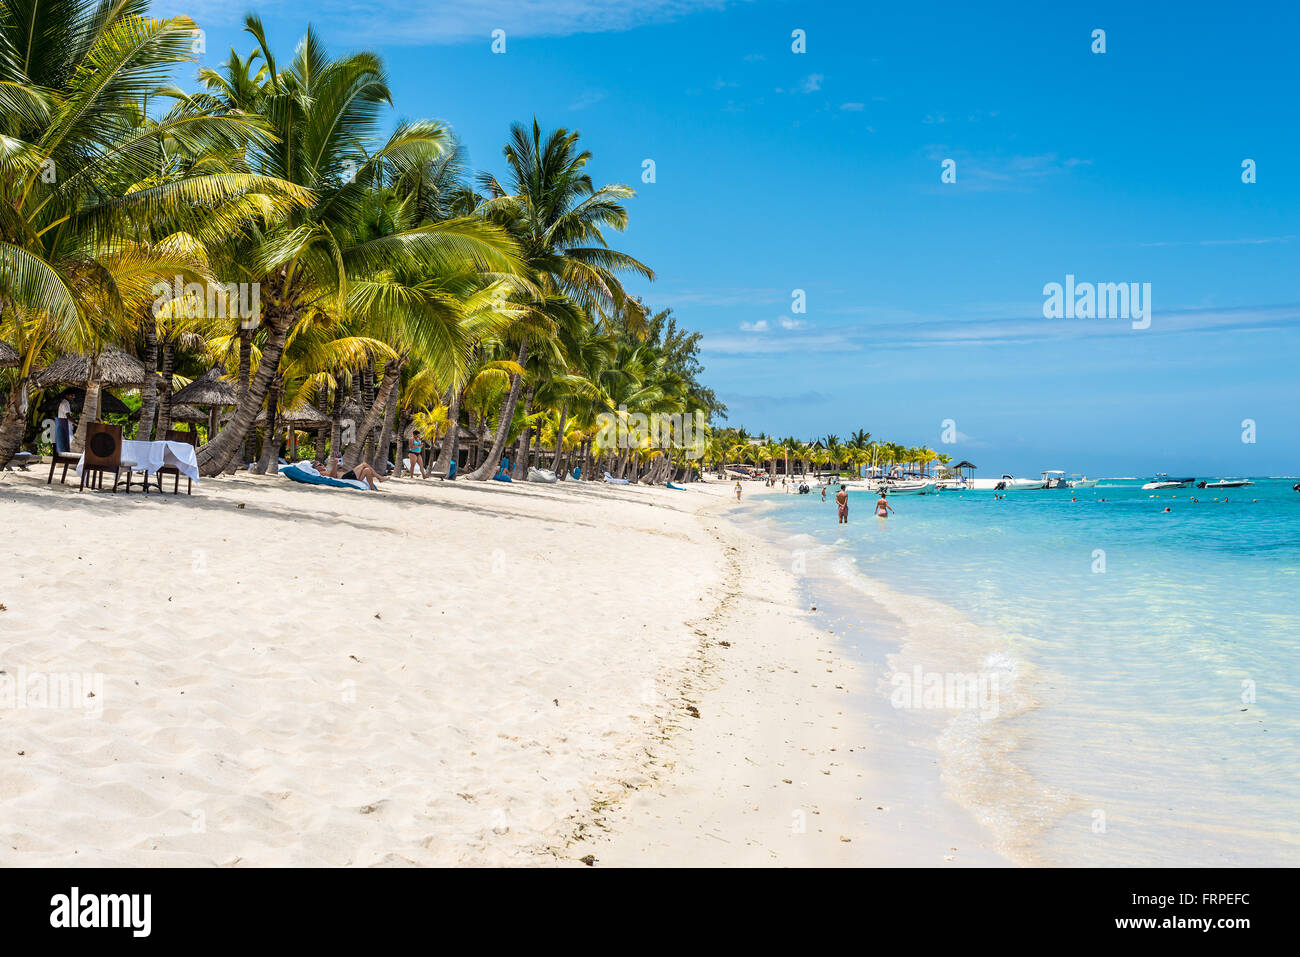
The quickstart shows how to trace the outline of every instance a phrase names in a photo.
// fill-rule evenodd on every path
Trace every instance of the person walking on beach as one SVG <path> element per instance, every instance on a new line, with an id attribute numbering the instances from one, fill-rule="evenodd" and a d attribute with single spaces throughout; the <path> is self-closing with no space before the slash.
<path id="1" fill-rule="evenodd" d="M 835 499 L 838 509 L 838 524 L 848 524 L 848 495 L 846 485 L 841 484 L 839 491 L 836 494 Z"/>
<path id="2" fill-rule="evenodd" d="M 414 429 L 409 454 L 411 476 L 414 476 L 418 465 L 420 478 L 423 479 L 426 477 L 426 472 L 423 453 L 423 442 L 419 431 Z"/>
<path id="3" fill-rule="evenodd" d="M 735 490 L 736 498 L 738 502 L 741 500 L 742 490 L 741 482 L 737 481 L 735 485 Z"/>
<path id="4" fill-rule="evenodd" d="M 882 520 L 887 519 L 888 513 L 894 511 L 887 501 L 886 494 L 882 491 L 875 507 L 876 516 Z"/>

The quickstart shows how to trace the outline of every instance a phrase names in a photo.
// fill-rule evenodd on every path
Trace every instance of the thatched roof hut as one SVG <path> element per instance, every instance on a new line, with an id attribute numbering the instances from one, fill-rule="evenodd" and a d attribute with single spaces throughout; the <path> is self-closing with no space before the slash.
<path id="1" fill-rule="evenodd" d="M 21 364 L 21 357 L 18 351 L 10 345 L 0 341 L 0 368 L 13 366 L 15 367 Z"/>
<path id="2" fill-rule="evenodd" d="M 95 362 L 95 379 L 102 386 L 117 388 L 137 388 L 143 385 L 149 373 L 140 361 L 120 350 L 107 349 L 100 353 Z M 41 388 L 59 385 L 85 385 L 89 380 L 91 361 L 91 354 L 71 354 L 60 358 L 36 373 L 32 378 L 33 384 Z"/>
<path id="3" fill-rule="evenodd" d="M 183 404 L 173 404 L 171 411 L 171 419 L 175 422 L 184 422 L 207 423 L 209 419 L 209 414 L 191 405 Z"/>
<path id="4" fill-rule="evenodd" d="M 293 408 L 278 410 L 277 419 L 280 424 L 304 428 L 317 428 L 332 424 L 331 418 L 305 402 L 299 402 Z M 262 409 L 254 421 L 254 425 L 266 426 L 266 410 Z"/>
<path id="5" fill-rule="evenodd" d="M 172 401 L 199 406 L 235 406 L 239 402 L 235 385 L 223 377 L 223 372 L 220 367 L 214 367 L 172 395 Z"/>

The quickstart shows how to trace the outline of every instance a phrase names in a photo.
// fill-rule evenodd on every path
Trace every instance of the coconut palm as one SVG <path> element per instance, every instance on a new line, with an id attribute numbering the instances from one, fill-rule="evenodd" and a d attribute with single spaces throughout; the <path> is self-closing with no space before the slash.
<path id="1" fill-rule="evenodd" d="M 166 82 L 173 68 L 191 60 L 195 25 L 189 18 L 150 19 L 146 0 L 101 4 L 83 0 L 9 0 L 0 7 L 0 250 L 0 319 L 8 339 L 21 349 L 21 363 L 0 424 L 0 460 L 8 460 L 21 440 L 27 379 L 49 352 L 76 351 L 96 355 L 106 343 L 124 343 L 134 338 L 134 324 L 155 297 L 154 284 L 179 276 L 198 280 L 191 261 L 152 244 L 151 237 L 186 232 L 197 235 L 230 223 L 253 207 L 274 215 L 304 197 L 289 184 L 249 173 L 189 169 L 170 176 L 166 157 L 217 152 L 260 136 L 262 124 L 256 117 L 223 115 L 187 105 L 150 120 L 146 103 L 182 99 Z M 93 404 L 98 390 L 92 379 L 86 390 Z"/>
<path id="2" fill-rule="evenodd" d="M 509 190 L 490 174 L 480 180 L 489 197 L 480 208 L 491 221 L 501 224 L 518 245 L 532 288 L 522 295 L 526 319 L 515 326 L 505 344 L 514 351 L 516 364 L 523 367 L 534 339 L 557 333 L 557 326 L 581 316 L 620 307 L 626 298 L 616 273 L 631 270 L 653 279 L 653 272 L 633 257 L 609 248 L 602 229 L 625 229 L 628 216 L 622 200 L 634 194 L 630 188 L 616 184 L 596 188 L 585 169 L 592 155 L 577 148 L 578 134 L 557 128 L 544 142 L 536 119 L 530 129 L 516 123 L 503 153 L 509 172 Z M 492 446 L 481 465 L 468 478 L 489 479 L 499 463 L 522 386 L 523 373 L 513 377 L 499 413 Z"/>
<path id="3" fill-rule="evenodd" d="M 225 428 L 198 451 L 201 472 L 218 474 L 239 449 L 278 372 L 286 344 L 296 326 L 320 311 L 407 324 L 428 339 L 449 335 L 463 317 L 456 295 L 477 284 L 466 277 L 518 272 L 515 244 L 496 227 L 472 216 L 374 234 L 372 193 L 436 160 L 453 147 L 450 135 L 443 125 L 423 120 L 403 123 L 376 149 L 369 149 L 377 131 L 380 108 L 392 103 L 383 66 L 377 56 L 364 52 L 332 60 L 315 33 L 309 28 L 288 67 L 279 71 L 259 19 L 251 15 L 244 21 L 265 63 L 256 104 L 275 138 L 251 143 L 247 156 L 248 168 L 310 191 L 311 203 L 264 228 L 246 228 L 233 244 L 227 260 L 261 289 L 260 327 L 265 331 L 258 366 Z M 239 64 L 236 74 L 208 87 L 216 103 L 236 87 L 247 93 Z M 361 447 L 348 450 L 348 456 L 360 460 Z M 237 104 L 225 104 L 233 115 L 241 109 Z M 372 407 L 366 419 L 379 417 Z"/>

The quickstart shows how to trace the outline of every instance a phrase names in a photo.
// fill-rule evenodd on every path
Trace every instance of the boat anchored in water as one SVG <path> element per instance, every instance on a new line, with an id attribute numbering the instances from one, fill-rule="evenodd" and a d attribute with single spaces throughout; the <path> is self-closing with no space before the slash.
<path id="1" fill-rule="evenodd" d="M 1100 479 L 1090 479 L 1085 476 L 1080 476 L 1067 481 L 1067 486 L 1072 489 L 1096 487 Z"/>
<path id="2" fill-rule="evenodd" d="M 1044 479 L 1037 480 L 1017 478 L 1005 472 L 994 487 L 994 490 L 1002 492 L 1036 490 L 1040 490 L 1046 487 Z"/>
<path id="3" fill-rule="evenodd" d="M 1207 482 L 1203 481 L 1196 483 L 1196 487 L 1202 489 L 1223 489 L 1253 486 L 1253 482 L 1246 479 L 1227 479 L 1214 482 Z"/>
<path id="4" fill-rule="evenodd" d="M 1160 490 L 1190 487 L 1195 481 L 1195 477 L 1185 478 L 1170 478 L 1167 473 L 1157 473 L 1152 481 L 1147 482 L 1141 486 L 1141 490 Z"/>

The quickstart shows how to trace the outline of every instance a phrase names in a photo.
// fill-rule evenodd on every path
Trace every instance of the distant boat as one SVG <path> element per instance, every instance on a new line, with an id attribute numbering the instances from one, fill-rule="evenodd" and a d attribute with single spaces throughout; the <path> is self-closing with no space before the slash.
<path id="1" fill-rule="evenodd" d="M 1041 489 L 1059 489 L 1068 487 L 1064 472 L 1057 470 L 1045 470 L 1041 473 L 1042 477 Z"/>
<path id="2" fill-rule="evenodd" d="M 1004 473 L 994 487 L 994 491 L 1017 491 L 1040 490 L 1046 487 L 1044 478 L 1037 480 L 1016 478 L 1009 474 Z"/>
<path id="3" fill-rule="evenodd" d="M 1246 479 L 1231 479 L 1214 482 L 1203 482 L 1196 483 L 1196 487 L 1202 489 L 1220 489 L 1235 488 L 1253 486 L 1253 482 Z"/>
<path id="4" fill-rule="evenodd" d="M 1153 480 L 1141 486 L 1141 490 L 1159 490 L 1190 487 L 1195 481 L 1195 477 L 1171 479 L 1167 473 L 1157 473 Z"/>
<path id="5" fill-rule="evenodd" d="M 1088 488 L 1095 487 L 1098 483 L 1100 479 L 1089 479 L 1085 476 L 1067 480 L 1067 486 L 1072 489 L 1083 488 Z"/>

